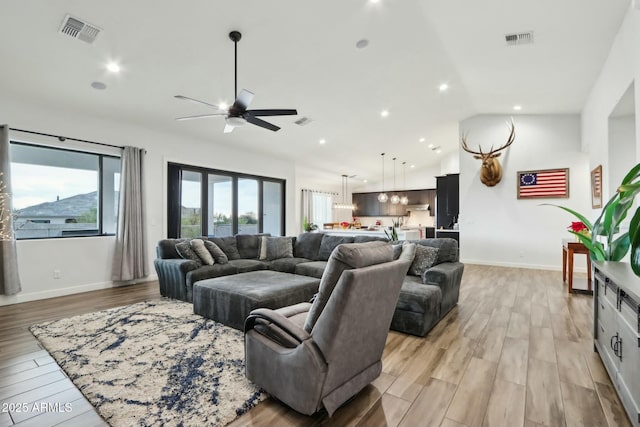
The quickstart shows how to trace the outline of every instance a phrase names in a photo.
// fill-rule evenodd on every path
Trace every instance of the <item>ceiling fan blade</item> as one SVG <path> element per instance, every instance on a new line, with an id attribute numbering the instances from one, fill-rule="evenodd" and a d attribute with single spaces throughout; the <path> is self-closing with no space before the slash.
<path id="1" fill-rule="evenodd" d="M 213 113 L 215 114 L 210 114 L 191 116 L 177 118 L 174 120 L 179 121 L 206 118 L 222 116 L 226 116 L 228 114 L 226 113 Z"/>
<path id="2" fill-rule="evenodd" d="M 175 95 L 174 98 L 185 100 L 197 103 L 206 105 L 214 108 L 220 110 L 219 106 L 203 101 L 188 97 L 181 95 Z"/>
<path id="3" fill-rule="evenodd" d="M 246 114 L 242 117 L 244 117 L 246 121 L 255 125 L 274 131 L 277 131 L 281 128 L 277 126 L 265 121 L 253 116 L 253 115 L 250 114 Z"/>
<path id="4" fill-rule="evenodd" d="M 235 128 L 234 126 L 227 123 L 225 126 L 224 131 L 224 133 L 231 133 L 234 129 Z"/>
<path id="5" fill-rule="evenodd" d="M 254 95 L 252 92 L 242 89 L 238 95 L 232 107 L 242 110 L 240 111 L 245 111 L 253 99 Z"/>
<path id="6" fill-rule="evenodd" d="M 258 109 L 256 110 L 247 110 L 247 112 L 254 116 L 270 116 L 291 115 L 296 115 L 298 114 L 296 109 Z"/>

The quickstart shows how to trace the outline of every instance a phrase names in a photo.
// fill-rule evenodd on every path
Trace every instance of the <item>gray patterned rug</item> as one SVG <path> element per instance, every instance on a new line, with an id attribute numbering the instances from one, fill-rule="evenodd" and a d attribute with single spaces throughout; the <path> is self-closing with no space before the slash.
<path id="1" fill-rule="evenodd" d="M 163 300 L 136 304 L 31 326 L 31 331 L 108 423 L 115 426 L 223 426 L 253 407 L 267 396 L 244 377 L 244 359 L 243 336 L 241 332 L 194 314 L 191 304 L 170 300 Z"/>

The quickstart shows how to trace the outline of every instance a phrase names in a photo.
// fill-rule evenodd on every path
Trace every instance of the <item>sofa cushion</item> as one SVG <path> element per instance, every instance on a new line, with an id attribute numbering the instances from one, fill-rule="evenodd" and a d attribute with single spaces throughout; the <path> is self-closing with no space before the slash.
<path id="1" fill-rule="evenodd" d="M 355 237 L 349 236 L 333 236 L 325 234 L 322 239 L 318 253 L 317 260 L 328 261 L 331 254 L 336 247 L 341 244 L 353 243 Z"/>
<path id="2" fill-rule="evenodd" d="M 298 264 L 311 262 L 311 260 L 304 258 L 298 258 L 293 257 L 289 258 L 284 258 L 272 260 L 269 264 L 269 269 L 275 271 L 290 273 L 296 273 L 296 268 Z M 321 273 L 319 276 L 311 275 L 307 274 L 307 276 L 321 278 Z"/>
<path id="3" fill-rule="evenodd" d="M 354 243 L 364 243 L 373 241 L 377 241 L 388 242 L 388 238 L 379 236 L 363 235 L 357 235 L 359 236 L 354 236 L 353 244 Z"/>
<path id="4" fill-rule="evenodd" d="M 226 237 L 212 237 L 208 239 L 213 242 L 223 251 L 228 258 L 228 260 L 236 260 L 241 258 L 240 254 L 237 247 L 236 238 L 232 236 Z"/>
<path id="5" fill-rule="evenodd" d="M 158 258 L 165 259 L 175 259 L 182 258 L 178 253 L 175 247 L 178 243 L 185 241 L 187 239 L 163 239 L 158 242 L 157 248 L 157 252 Z"/>
<path id="6" fill-rule="evenodd" d="M 438 318 L 440 314 L 440 307 L 442 299 L 442 291 L 438 286 L 426 285 L 422 283 L 421 279 L 415 276 L 405 276 L 398 301 L 396 305 L 396 309 L 420 313 L 432 313 Z"/>
<path id="7" fill-rule="evenodd" d="M 458 243 L 455 239 L 449 238 L 430 238 L 428 239 L 424 239 L 411 241 L 411 242 L 421 244 L 419 245 L 434 247 L 439 249 L 438 257 L 436 261 L 436 265 L 445 262 L 459 262 L 459 248 Z"/>
<path id="8" fill-rule="evenodd" d="M 321 278 L 327 265 L 327 261 L 311 261 L 309 262 L 298 263 L 295 267 L 295 274 L 303 275 L 312 277 Z M 302 259 L 300 258 L 292 258 L 295 259 Z"/>
<path id="9" fill-rule="evenodd" d="M 360 268 L 392 261 L 393 259 L 393 252 L 391 246 L 382 242 L 368 242 L 370 243 L 352 244 L 342 244 L 333 252 L 330 258 L 322 276 L 317 296 L 315 298 L 305 323 L 305 330 L 310 332 L 324 309 L 343 272 L 349 269 Z M 297 269 L 303 265 L 297 265 Z"/>
<path id="10" fill-rule="evenodd" d="M 225 264 L 229 262 L 227 255 L 220 249 L 220 247 L 213 242 L 209 240 L 203 240 L 206 249 L 210 252 L 214 259 L 216 263 L 221 264 Z"/>
<path id="11" fill-rule="evenodd" d="M 238 268 L 230 264 L 216 264 L 204 266 L 191 271 L 186 274 L 186 283 L 190 293 L 193 285 L 198 281 L 218 277 L 236 274 L 238 273 Z"/>
<path id="12" fill-rule="evenodd" d="M 267 260 L 269 261 L 282 258 L 293 258 L 293 245 L 291 237 L 273 237 L 263 236 L 261 239 L 259 260 Z"/>
<path id="13" fill-rule="evenodd" d="M 230 260 L 229 264 L 237 268 L 238 269 L 238 273 L 242 273 L 254 271 L 264 270 L 268 269 L 268 264 L 262 261 L 250 259 L 237 259 L 235 260 Z"/>
<path id="14" fill-rule="evenodd" d="M 200 258 L 194 250 L 190 247 L 190 242 L 185 240 L 175 245 L 175 249 L 178 254 L 181 258 L 191 260 L 195 262 L 199 267 L 202 266 L 202 262 Z"/>
<path id="15" fill-rule="evenodd" d="M 306 232 L 308 233 L 303 233 L 298 236 L 295 243 L 293 256 L 297 258 L 306 258 L 312 260 L 317 260 L 318 254 L 322 239 L 325 234 L 319 233 L 314 233 Z"/>
<path id="16" fill-rule="evenodd" d="M 246 259 L 258 259 L 259 255 L 260 241 L 262 236 L 269 236 L 269 234 L 237 234 L 235 237 L 237 245 L 237 249 L 241 258 Z"/>
<path id="17" fill-rule="evenodd" d="M 202 239 L 193 239 L 189 242 L 191 247 L 191 248 L 198 256 L 201 260 L 204 265 L 213 265 L 215 261 L 213 256 L 206 248 Z"/>
<path id="18" fill-rule="evenodd" d="M 416 245 L 415 257 L 409 269 L 409 274 L 417 276 L 421 276 L 426 270 L 434 265 L 437 259 L 438 255 L 439 249 L 433 247 L 421 245 Z"/>

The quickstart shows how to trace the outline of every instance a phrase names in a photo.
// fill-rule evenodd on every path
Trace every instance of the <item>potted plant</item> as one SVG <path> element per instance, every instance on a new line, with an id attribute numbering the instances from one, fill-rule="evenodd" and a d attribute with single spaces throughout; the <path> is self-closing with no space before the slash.
<path id="1" fill-rule="evenodd" d="M 577 212 L 564 206 L 554 205 L 576 216 L 590 232 L 586 234 L 582 228 L 578 229 L 569 228 L 569 232 L 573 234 L 589 249 L 591 258 L 600 261 L 620 261 L 631 249 L 630 260 L 631 268 L 636 275 L 640 277 L 640 206 L 635 212 L 631 219 L 628 232 L 620 232 L 620 225 L 625 219 L 634 202 L 636 196 L 640 191 L 640 162 L 629 171 L 615 193 L 603 208 L 599 216 L 593 224 L 584 216 Z"/>
<path id="2" fill-rule="evenodd" d="M 308 218 L 306 216 L 303 220 L 303 228 L 305 232 L 310 232 L 314 231 L 318 229 L 318 227 L 316 224 L 308 222 Z"/>

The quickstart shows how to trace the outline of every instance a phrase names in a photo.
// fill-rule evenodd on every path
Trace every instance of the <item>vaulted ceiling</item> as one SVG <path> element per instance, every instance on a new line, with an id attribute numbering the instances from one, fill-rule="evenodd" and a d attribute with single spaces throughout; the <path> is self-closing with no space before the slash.
<path id="1" fill-rule="evenodd" d="M 196 138 L 204 144 L 227 144 L 246 150 L 269 153 L 337 175 L 348 172 L 362 178 L 378 176 L 382 150 L 419 168 L 438 163 L 441 156 L 458 148 L 458 121 L 479 113 L 514 114 L 513 105 L 522 105 L 520 114 L 579 113 L 598 74 L 629 5 L 629 0 L 417 0 L 363 0 L 307 2 L 296 0 L 189 1 L 127 0 L 13 0 L 4 2 L 0 22 L 0 90 L 4 97 L 13 97 L 57 109 L 82 112 Z M 249 125 L 223 135 L 224 118 L 175 122 L 175 117 L 211 113 L 206 107 L 174 99 L 174 95 L 181 94 L 215 103 L 233 101 L 233 43 L 227 38 L 230 30 L 240 30 L 244 35 L 238 46 L 238 86 L 256 93 L 251 108 L 298 108 L 299 116 L 278 117 L 269 120 L 283 128 L 277 133 Z M 91 45 L 58 32 L 66 13 L 86 21 L 103 30 Z M 533 44 L 507 46 L 505 34 L 533 31 Z M 123 71 L 112 75 L 104 67 L 110 61 L 118 61 Z M 293 122 L 304 116 L 313 120 L 303 127 Z M 92 89 L 91 82 L 104 82 L 106 90 Z M 430 144 L 443 147 L 440 155 L 426 146 Z M 356 48 L 357 41 L 367 39 L 367 48 Z M 443 82 L 449 85 L 445 92 L 438 89 Z M 379 114 L 386 108 L 390 115 L 384 118 Z"/>

